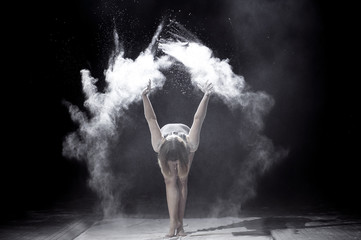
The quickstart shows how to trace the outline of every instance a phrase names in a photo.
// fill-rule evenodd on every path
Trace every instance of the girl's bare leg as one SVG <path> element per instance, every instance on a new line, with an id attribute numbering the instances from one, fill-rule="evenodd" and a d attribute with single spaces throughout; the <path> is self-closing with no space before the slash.
<path id="1" fill-rule="evenodd" d="M 183 220 L 186 206 L 187 196 L 188 191 L 187 184 L 188 177 L 183 178 L 179 179 L 178 180 L 178 184 L 180 192 L 179 201 L 178 214 L 179 222 L 179 226 L 177 229 L 177 235 L 180 236 L 184 236 L 186 235 L 183 228 Z"/>
<path id="2" fill-rule="evenodd" d="M 168 209 L 170 220 L 170 224 L 169 233 L 165 236 L 167 237 L 171 237 L 175 235 L 175 230 L 180 226 L 179 217 L 179 205 L 180 195 L 178 186 L 177 181 L 177 177 L 176 176 L 172 177 L 165 178 L 166 189 L 166 193 Z"/>

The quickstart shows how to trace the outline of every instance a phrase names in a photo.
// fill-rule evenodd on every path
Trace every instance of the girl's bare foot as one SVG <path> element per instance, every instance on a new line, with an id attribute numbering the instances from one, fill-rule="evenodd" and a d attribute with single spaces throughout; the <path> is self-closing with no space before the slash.
<path id="1" fill-rule="evenodd" d="M 175 230 L 174 227 L 172 230 L 172 227 L 169 231 L 169 232 L 166 236 L 165 234 L 165 238 L 170 238 L 174 236 L 175 236 L 175 232 L 174 234 Z"/>
<path id="2" fill-rule="evenodd" d="M 177 234 L 175 235 L 180 236 L 186 236 L 187 235 L 184 231 L 183 226 L 179 226 L 177 229 Z"/>
<path id="3" fill-rule="evenodd" d="M 172 235 L 168 234 L 164 236 L 166 237 L 164 238 L 171 238 L 176 235 Z"/>
<path id="4" fill-rule="evenodd" d="M 175 231 L 179 229 L 181 226 L 181 225 L 179 222 L 175 224 L 171 224 L 170 226 L 169 233 L 166 235 L 165 236 L 166 238 L 170 238 L 176 236 L 176 235 Z"/>

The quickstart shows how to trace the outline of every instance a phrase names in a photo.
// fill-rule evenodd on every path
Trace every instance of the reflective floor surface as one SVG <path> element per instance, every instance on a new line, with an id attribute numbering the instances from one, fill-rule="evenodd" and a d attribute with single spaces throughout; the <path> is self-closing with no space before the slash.
<path id="1" fill-rule="evenodd" d="M 189 204 L 183 226 L 188 236 L 169 238 L 173 240 L 178 239 L 210 240 L 217 239 L 286 240 L 304 240 L 308 239 L 323 240 L 338 240 L 361 239 L 361 217 L 355 215 L 342 213 L 338 211 L 329 209 L 321 209 L 314 207 L 302 207 L 285 211 L 281 208 L 264 208 L 244 209 L 240 214 L 231 216 L 225 215 L 216 217 L 208 215 L 202 210 L 203 215 L 196 211 L 201 207 Z M 122 214 L 104 219 L 94 208 L 58 206 L 51 209 L 29 211 L 25 217 L 1 222 L 0 230 L 0 239 L 13 240 L 35 239 L 40 240 L 63 240 L 67 239 L 84 240 L 106 240 L 125 239 L 150 240 L 165 239 L 165 235 L 168 231 L 169 222 L 164 204 L 147 203 L 137 207 L 137 214 L 132 213 Z"/>

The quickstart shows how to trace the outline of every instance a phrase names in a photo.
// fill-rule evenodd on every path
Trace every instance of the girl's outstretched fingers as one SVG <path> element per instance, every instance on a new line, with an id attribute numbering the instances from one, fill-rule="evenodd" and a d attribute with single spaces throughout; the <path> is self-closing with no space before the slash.
<path id="1" fill-rule="evenodd" d="M 213 85 L 211 81 L 210 83 L 208 79 L 204 84 L 201 84 L 197 83 L 197 85 L 202 92 L 208 96 L 213 92 Z"/>
<path id="2" fill-rule="evenodd" d="M 149 94 L 150 90 L 151 92 L 151 80 L 149 79 L 147 87 L 143 90 L 142 95 L 145 95 Z"/>

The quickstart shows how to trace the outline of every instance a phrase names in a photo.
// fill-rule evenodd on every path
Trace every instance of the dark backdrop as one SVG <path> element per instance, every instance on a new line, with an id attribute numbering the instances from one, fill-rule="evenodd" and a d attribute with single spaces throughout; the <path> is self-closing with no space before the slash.
<path id="1" fill-rule="evenodd" d="M 265 134 L 271 138 L 277 146 L 283 146 L 291 150 L 289 155 L 259 180 L 257 197 L 253 201 L 266 202 L 309 203 L 320 202 L 346 210 L 359 211 L 360 198 L 356 192 L 360 178 L 357 153 L 359 132 L 357 74 L 357 47 L 355 6 L 317 1 L 200 1 L 118 1 L 112 0 L 100 1 L 86 0 L 68 1 L 57 1 L 17 2 L 5 7 L 10 13 L 5 21 L 3 67 L 3 149 L 1 183 L 2 212 L 11 214 L 20 213 L 28 209 L 50 207 L 58 201 L 72 199 L 90 195 L 86 182 L 88 176 L 85 164 L 62 156 L 62 142 L 65 135 L 76 129 L 62 103 L 64 99 L 81 106 L 84 99 L 81 90 L 80 70 L 85 68 L 101 80 L 113 47 L 113 28 L 117 29 L 126 50 L 127 57 L 134 58 L 146 47 L 164 15 L 173 17 L 195 34 L 221 58 L 229 58 L 235 72 L 244 76 L 246 81 L 256 90 L 264 90 L 275 98 L 276 104 L 266 119 Z M 211 129 L 211 125 L 223 120 L 218 115 L 233 117 L 222 105 L 215 102 L 210 107 L 205 128 Z M 145 132 L 144 142 L 146 151 L 152 151 L 148 145 L 149 138 L 144 119 L 138 123 Z M 195 109 L 191 109 L 184 117 L 187 124 Z M 171 120 L 171 114 L 160 119 L 161 125 Z M 142 188 L 129 192 L 130 197 L 137 196 Z M 189 98 L 194 107 L 198 104 L 198 97 Z M 134 106 L 134 111 L 142 116 L 142 107 Z M 198 181 L 194 186 L 201 188 L 203 183 Z M 162 103 L 155 101 L 155 109 Z M 200 151 L 207 151 L 205 145 Z M 232 180 L 225 178 L 225 182 Z"/>

